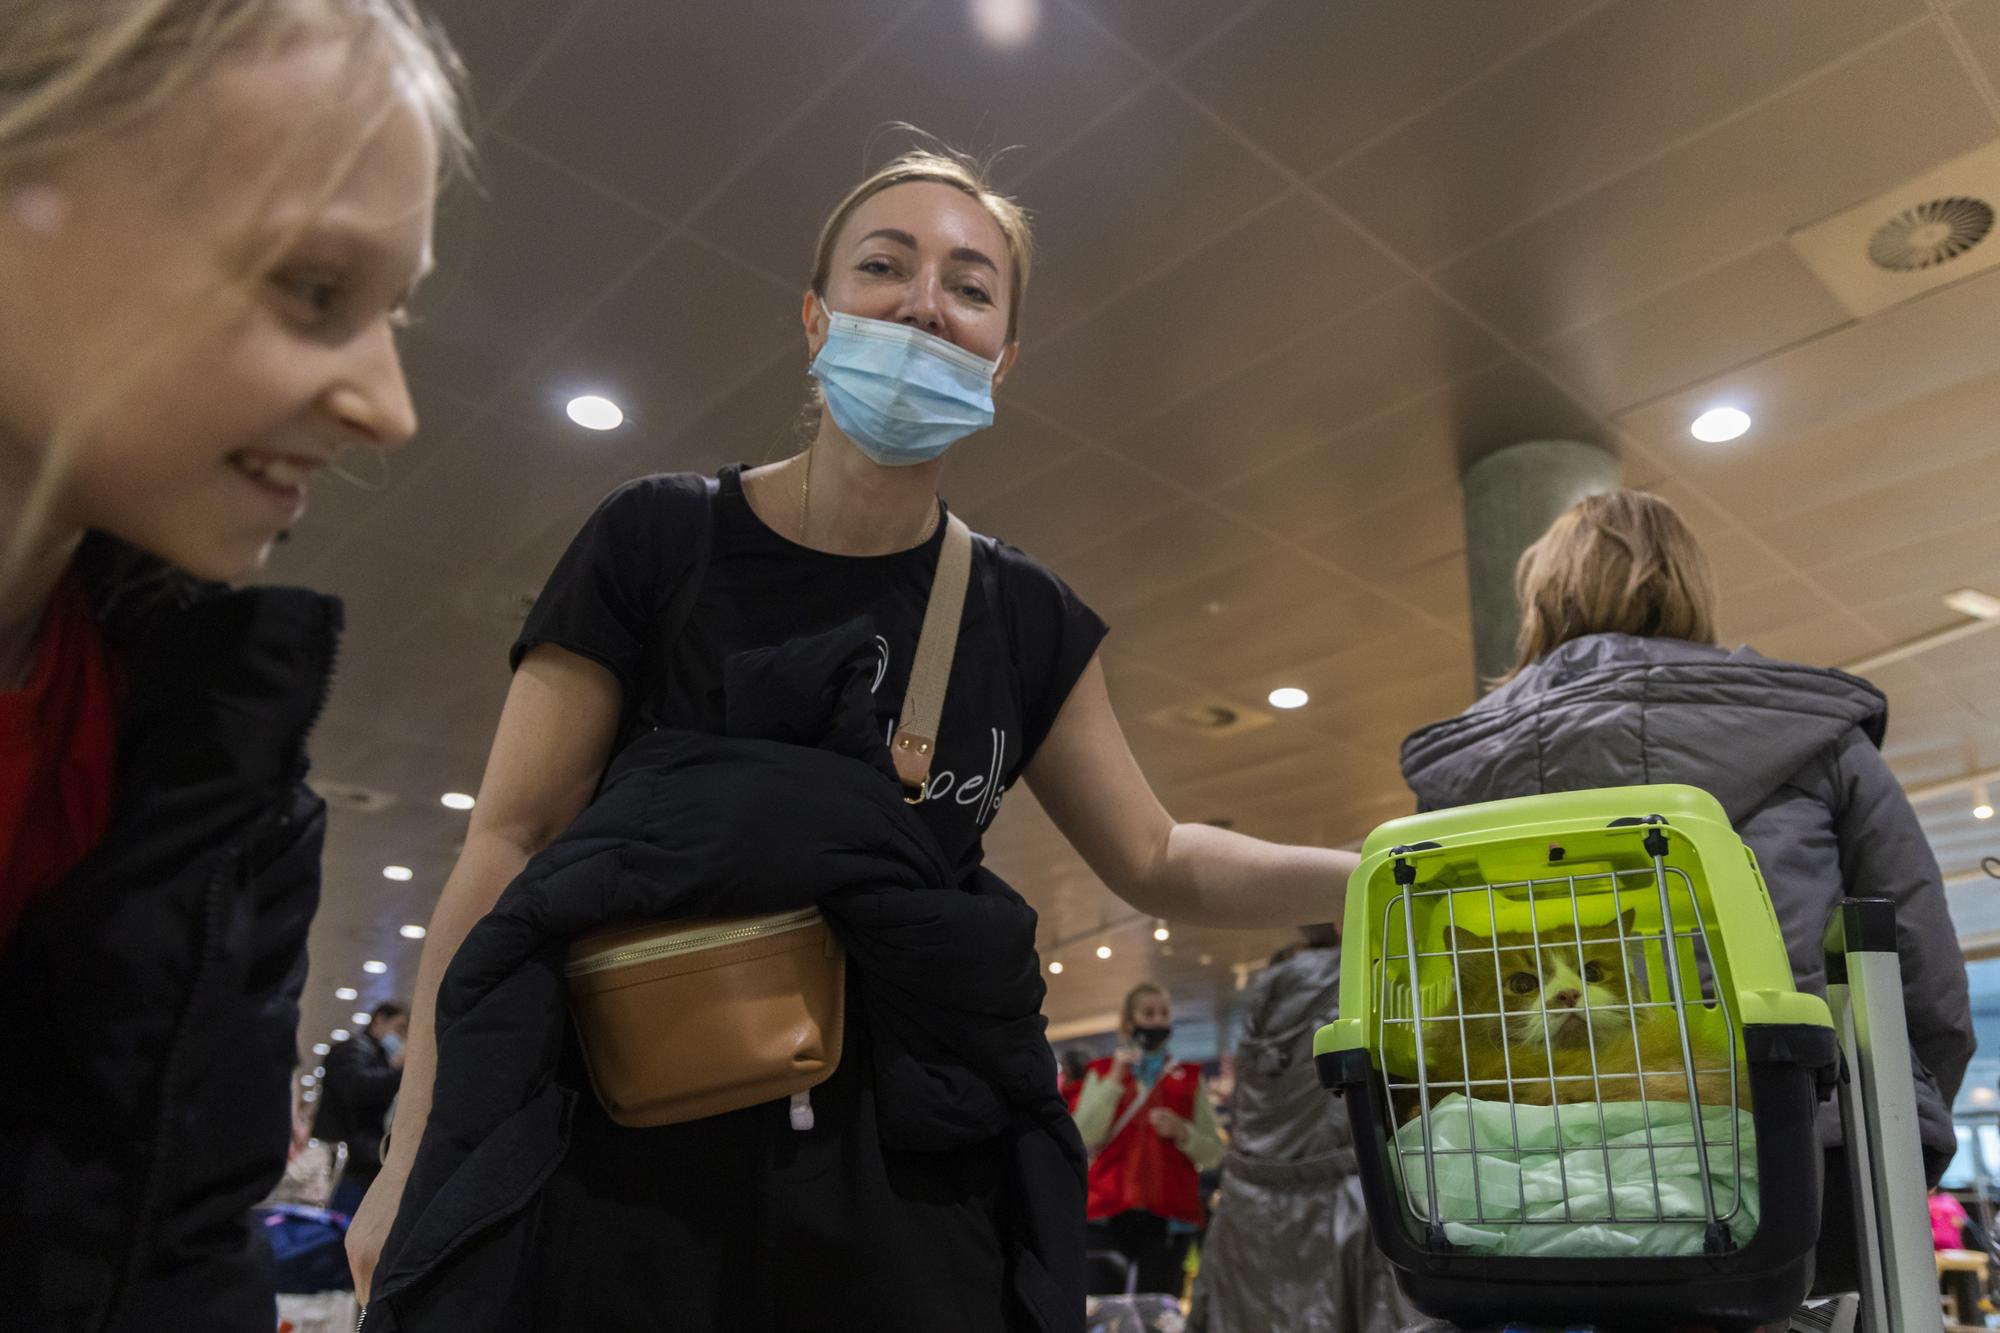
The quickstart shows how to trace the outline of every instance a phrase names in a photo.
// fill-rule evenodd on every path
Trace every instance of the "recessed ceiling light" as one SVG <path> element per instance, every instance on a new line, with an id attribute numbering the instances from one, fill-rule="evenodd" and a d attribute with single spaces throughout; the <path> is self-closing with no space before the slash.
<path id="1" fill-rule="evenodd" d="M 1051 974 L 1059 975 L 1064 971 L 1064 966 L 1059 960 L 1050 962 L 1048 969 Z"/>
<path id="2" fill-rule="evenodd" d="M 331 1040 L 336 1043 L 347 1041 L 351 1038 L 351 1034 L 346 1028 L 336 1028 L 331 1031 L 330 1036 Z"/>
<path id="3" fill-rule="evenodd" d="M 424 938 L 427 932 L 425 926 L 417 924 L 406 924 L 400 927 L 399 933 L 403 938 L 415 940 Z"/>
<path id="4" fill-rule="evenodd" d="M 1982 783 L 1975 788 L 1974 796 L 1975 802 L 1972 812 L 1974 818 L 1978 820 L 1991 820 L 1995 813 L 1988 787 Z"/>
<path id="5" fill-rule="evenodd" d="M 1200 965 L 1205 967 L 1212 965 L 1213 959 L 1211 954 L 1207 953 L 1202 953 L 1199 958 Z"/>
<path id="6" fill-rule="evenodd" d="M 440 799 L 441 804 L 446 808 L 458 811 L 468 811 L 474 808 L 476 801 L 475 797 L 469 794 L 460 792 L 449 792 L 442 795 Z"/>
<path id="7" fill-rule="evenodd" d="M 372 1019 L 372 1015 L 365 1011 L 357 1011 L 351 1015 L 351 1021 L 357 1025 L 364 1026 L 368 1025 Z"/>
<path id="8" fill-rule="evenodd" d="M 1309 696 L 1305 690 L 1294 687 L 1284 687 L 1273 690 L 1268 696 L 1268 701 L 1273 707 L 1288 710 L 1300 708 L 1309 701 Z"/>
<path id="9" fill-rule="evenodd" d="M 315 1066 L 313 1073 L 315 1077 L 323 1079 L 326 1075 L 325 1066 Z"/>
<path id="10" fill-rule="evenodd" d="M 2000 598 L 1972 589 L 1958 589 L 1946 595 L 1944 601 L 1948 607 L 1964 615 L 1983 620 L 2000 620 Z"/>
<path id="11" fill-rule="evenodd" d="M 971 0 L 971 13 L 974 25 L 983 39 L 992 46 L 1005 50 L 1017 49 L 1032 39 L 1040 23 L 1040 0 Z"/>
<path id="12" fill-rule="evenodd" d="M 378 960 L 370 960 L 363 963 L 363 971 L 373 975 L 379 975 L 387 972 L 388 966 L 385 962 Z"/>
<path id="13" fill-rule="evenodd" d="M 324 1056 L 330 1053 L 330 1044 L 325 1042 L 315 1044 L 312 1048 L 313 1053 L 317 1056 Z"/>
<path id="14" fill-rule="evenodd" d="M 1170 931 L 1166 922 L 1162 920 L 1157 923 L 1153 933 L 1153 938 L 1157 941 L 1166 942 L 1170 937 Z"/>
<path id="15" fill-rule="evenodd" d="M 302 1101 L 309 1104 L 318 1101 L 318 1095 L 316 1091 L 310 1090 L 303 1093 Z"/>
<path id="16" fill-rule="evenodd" d="M 618 405 L 606 398 L 594 395 L 584 395 L 572 399 L 568 402 L 566 410 L 571 420 L 577 424 L 591 430 L 606 431 L 614 429 L 622 423 L 624 416 Z"/>
<path id="17" fill-rule="evenodd" d="M 1112 949 L 1107 945 L 1099 945 L 1096 950 L 1096 956 L 1100 959 L 1109 959 L 1112 955 Z"/>
<path id="18" fill-rule="evenodd" d="M 1690 427 L 1691 433 L 1698 440 L 1714 443 L 1724 442 L 1738 438 L 1748 431 L 1752 423 L 1748 414 L 1735 407 L 1718 407 L 1705 412 L 1696 418 Z"/>
<path id="19" fill-rule="evenodd" d="M 382 873 L 384 878 L 397 882 L 410 881 L 413 877 L 413 872 L 409 867 L 398 865 L 389 865 L 384 867 Z"/>
<path id="20" fill-rule="evenodd" d="M 310 1088 L 318 1081 L 315 1075 L 309 1073 L 301 1076 L 300 1081 L 302 1087 Z"/>
<path id="21" fill-rule="evenodd" d="M 334 993 L 336 999 L 344 1001 L 351 1001 L 359 997 L 356 988 L 343 986 L 336 989 Z"/>

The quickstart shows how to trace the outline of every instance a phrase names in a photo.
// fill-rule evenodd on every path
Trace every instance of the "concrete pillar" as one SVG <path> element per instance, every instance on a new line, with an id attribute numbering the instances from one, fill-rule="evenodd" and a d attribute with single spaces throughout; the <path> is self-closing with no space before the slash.
<path id="1" fill-rule="evenodd" d="M 1486 455 L 1466 470 L 1462 478 L 1471 618 L 1478 693 L 1486 693 L 1488 681 L 1513 666 L 1520 618 L 1513 587 L 1514 569 L 1522 552 L 1544 533 L 1557 516 L 1582 498 L 1614 489 L 1619 485 L 1617 457 L 1597 446 L 1570 441 L 1525 441 Z"/>

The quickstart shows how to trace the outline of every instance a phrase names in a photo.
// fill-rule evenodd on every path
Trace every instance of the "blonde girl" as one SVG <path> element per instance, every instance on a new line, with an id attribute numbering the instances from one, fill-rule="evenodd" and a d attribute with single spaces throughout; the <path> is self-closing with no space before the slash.
<path id="1" fill-rule="evenodd" d="M 288 1090 L 307 929 L 317 900 L 323 808 L 304 786 L 304 741 L 324 694 L 340 620 L 337 602 L 297 589 L 232 589 L 299 515 L 315 475 L 348 451 L 395 448 L 416 426 L 391 326 L 429 260 L 433 199 L 442 164 L 461 140 L 446 48 L 397 0 L 0 0 L 0 718 L 0 1294 L 10 1325 L 55 1330 L 187 1327 L 265 1333 L 276 1318 L 261 1244 L 244 1215 L 284 1168 Z"/>

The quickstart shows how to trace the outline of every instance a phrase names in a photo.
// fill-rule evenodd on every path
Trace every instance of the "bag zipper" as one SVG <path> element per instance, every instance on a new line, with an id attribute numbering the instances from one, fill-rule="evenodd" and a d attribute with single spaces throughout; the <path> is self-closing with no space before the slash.
<path id="1" fill-rule="evenodd" d="M 569 962 L 564 969 L 566 977 L 575 977 L 646 961 L 694 952 L 806 928 L 819 923 L 822 918 L 817 906 L 734 926 L 696 931 L 606 950 Z"/>

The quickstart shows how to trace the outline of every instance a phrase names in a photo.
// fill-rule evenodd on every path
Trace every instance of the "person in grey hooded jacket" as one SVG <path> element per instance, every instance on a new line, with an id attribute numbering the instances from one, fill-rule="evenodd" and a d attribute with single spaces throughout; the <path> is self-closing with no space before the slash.
<path id="1" fill-rule="evenodd" d="M 1950 1107 L 1974 1048 L 1966 974 L 1936 863 L 1910 804 L 1880 753 L 1887 703 L 1875 686 L 1841 672 L 1770 660 L 1747 648 L 1715 647 L 1714 591 L 1705 556 L 1671 505 L 1647 493 L 1620 491 L 1588 498 L 1561 515 L 1517 565 L 1516 590 L 1522 609 L 1519 662 L 1509 679 L 1458 717 L 1419 729 L 1402 746 L 1402 772 L 1425 810 L 1547 792 L 1654 783 L 1690 784 L 1714 794 L 1760 864 L 1782 926 L 1793 972 L 1801 989 L 1825 995 L 1822 933 L 1837 902 L 1848 895 L 1893 899 L 1925 1168 L 1934 1184 L 1956 1149 Z M 1821 1142 L 1839 1143 L 1838 1117 L 1829 1103 L 1820 1113 Z"/>
<path id="2" fill-rule="evenodd" d="M 1251 978 L 1240 1001 L 1244 1024 L 1236 1055 L 1233 1135 L 1221 1169 L 1220 1200 L 1203 1243 L 1202 1260 L 1194 1287 L 1187 1333 L 1392 1333 L 1414 1317 L 1369 1229 L 1347 1110 L 1320 1085 L 1312 1057 L 1314 1034 L 1338 1015 L 1341 953 L 1335 925 L 1305 926 L 1301 946 L 1281 954 Z"/>

